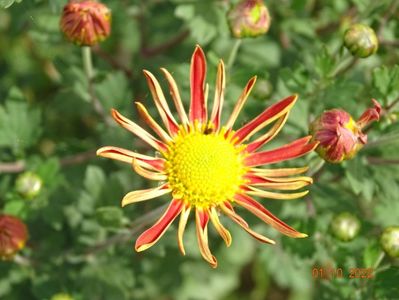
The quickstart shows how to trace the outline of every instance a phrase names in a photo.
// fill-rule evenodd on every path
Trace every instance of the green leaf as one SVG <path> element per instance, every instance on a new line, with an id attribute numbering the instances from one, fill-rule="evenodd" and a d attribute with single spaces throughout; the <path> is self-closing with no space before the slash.
<path id="1" fill-rule="evenodd" d="M 42 130 L 40 126 L 41 124 L 41 116 L 40 111 L 36 108 L 29 107 L 25 101 L 22 93 L 18 88 L 14 87 L 10 89 L 10 90 L 4 106 L 0 106 L 0 147 L 10 147 L 16 156 L 22 155 L 23 151 L 34 145 L 40 136 Z"/>
<path id="2" fill-rule="evenodd" d="M 0 0 L 0 8 L 4 8 L 4 9 L 8 8 L 14 4 L 15 3 L 20 3 L 23 1 L 21 0 Z"/>

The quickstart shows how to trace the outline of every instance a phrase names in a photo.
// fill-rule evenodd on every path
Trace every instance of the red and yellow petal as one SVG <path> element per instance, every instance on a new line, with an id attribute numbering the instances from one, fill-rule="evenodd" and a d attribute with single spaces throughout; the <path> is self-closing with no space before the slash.
<path id="1" fill-rule="evenodd" d="M 203 209 L 201 208 L 196 208 L 196 231 L 200 252 L 204 259 L 209 262 L 212 268 L 216 268 L 217 266 L 217 260 L 212 254 L 209 248 L 208 242 L 208 238 L 207 225 L 209 221 L 209 216 L 207 212 Z"/>
<path id="2" fill-rule="evenodd" d="M 264 243 L 271 244 L 275 244 L 275 241 L 264 236 L 252 230 L 244 219 L 239 216 L 234 210 L 230 203 L 228 202 L 224 202 L 220 207 L 226 215 L 236 223 L 242 227 L 246 232 L 259 241 Z"/>
<path id="3" fill-rule="evenodd" d="M 163 121 L 169 132 L 172 136 L 178 133 L 179 127 L 172 114 L 167 103 L 159 83 L 155 77 L 150 71 L 144 70 L 143 72 L 145 76 L 153 98 L 157 108 Z"/>
<path id="4" fill-rule="evenodd" d="M 120 125 L 134 134 L 140 138 L 145 142 L 154 148 L 159 151 L 165 151 L 167 148 L 165 144 L 161 141 L 157 139 L 154 137 L 141 127 L 132 121 L 120 114 L 117 110 L 113 109 L 112 110 L 112 115 L 116 122 L 120 124 Z"/>
<path id="5" fill-rule="evenodd" d="M 307 235 L 299 232 L 282 221 L 276 217 L 269 211 L 259 203 L 250 197 L 245 195 L 236 195 L 235 199 L 235 203 L 245 208 L 252 213 L 262 220 L 266 223 L 270 225 L 282 233 L 288 236 L 295 238 L 302 238 L 307 237 Z"/>
<path id="6" fill-rule="evenodd" d="M 225 126 L 228 132 L 232 129 L 235 122 L 238 116 L 248 97 L 256 81 L 257 77 L 255 76 L 249 80 L 239 98 Z"/>
<path id="7" fill-rule="evenodd" d="M 223 105 L 224 100 L 225 80 L 225 69 L 224 64 L 222 60 L 220 60 L 218 67 L 217 74 L 215 90 L 214 103 L 212 111 L 210 121 L 212 122 L 215 127 L 215 131 L 218 131 L 220 127 L 220 123 L 221 113 Z"/>
<path id="8" fill-rule="evenodd" d="M 303 167 L 299 168 L 288 168 L 270 169 L 250 168 L 250 174 L 253 174 L 261 176 L 270 177 L 289 176 L 294 175 L 298 175 L 306 172 L 310 168 L 306 167 Z"/>
<path id="9" fill-rule="evenodd" d="M 178 243 L 179 249 L 183 256 L 184 254 L 185 256 L 185 250 L 184 246 L 183 237 L 187 222 L 191 211 L 191 207 L 189 204 L 185 203 L 182 208 L 182 210 L 180 216 L 179 224 L 178 229 Z"/>
<path id="10" fill-rule="evenodd" d="M 171 190 L 166 183 L 160 186 L 155 188 L 153 188 L 133 191 L 125 195 L 123 199 L 122 198 L 121 206 L 123 207 L 130 204 L 138 202 L 144 201 L 158 197 L 166 194 L 171 192 Z"/>
<path id="11" fill-rule="evenodd" d="M 110 146 L 106 146 L 97 150 L 96 154 L 99 156 L 108 158 L 121 161 L 131 164 L 135 158 L 139 163 L 141 162 L 145 164 L 151 166 L 152 170 L 163 171 L 164 169 L 165 159 L 152 157 L 134 152 L 122 148 Z"/>
<path id="12" fill-rule="evenodd" d="M 217 211 L 215 207 L 211 207 L 209 210 L 209 215 L 212 222 L 215 228 L 225 242 L 227 247 L 229 247 L 231 244 L 232 239 L 231 236 L 230 232 L 221 224 Z"/>
<path id="13" fill-rule="evenodd" d="M 182 123 L 185 128 L 188 123 L 189 123 L 187 115 L 183 105 L 177 85 L 174 79 L 170 73 L 164 68 L 160 68 L 168 82 L 169 86 L 170 93 L 174 102 L 178 114 Z"/>
<path id="14" fill-rule="evenodd" d="M 291 143 L 278 148 L 277 149 L 259 152 L 253 153 L 246 157 L 244 161 L 246 166 L 251 167 L 268 164 L 275 163 L 288 160 L 302 156 L 312 151 L 317 147 L 317 143 L 313 142 L 310 142 L 312 136 L 308 136 L 297 140 Z"/>
<path id="15" fill-rule="evenodd" d="M 167 143 L 171 141 L 172 139 L 166 131 L 154 120 L 148 112 L 144 105 L 139 102 L 135 102 L 138 111 L 140 116 L 146 123 L 163 141 Z"/>
<path id="16" fill-rule="evenodd" d="M 306 191 L 301 192 L 293 193 L 280 193 L 267 191 L 256 188 L 248 185 L 249 186 L 245 186 L 245 189 L 247 194 L 265 198 L 273 200 L 291 200 L 300 198 L 308 194 L 310 192 L 306 190 Z M 285 185 L 285 190 L 287 190 L 287 185 Z"/>
<path id="17" fill-rule="evenodd" d="M 257 139 L 246 146 L 246 151 L 250 153 L 255 152 L 256 150 L 272 140 L 280 131 L 284 125 L 288 118 L 288 111 L 287 113 L 280 117 L 270 130 L 261 136 Z"/>
<path id="18" fill-rule="evenodd" d="M 297 99 L 297 95 L 292 95 L 265 109 L 261 114 L 251 121 L 235 132 L 234 137 L 237 138 L 236 143 L 239 143 L 248 139 L 254 134 L 275 120 L 284 115 L 288 113 L 295 103 Z"/>
<path id="19" fill-rule="evenodd" d="M 136 173 L 144 177 L 145 178 L 152 180 L 162 181 L 166 181 L 167 179 L 167 175 L 158 171 L 155 171 L 151 170 L 151 165 L 142 162 L 140 163 L 137 159 L 133 159 L 132 164 L 132 166 Z"/>
<path id="20" fill-rule="evenodd" d="M 183 206 L 183 202 L 179 200 L 172 200 L 170 204 L 165 212 L 157 222 L 150 228 L 141 234 L 136 241 L 135 248 L 136 251 L 139 252 L 143 251 L 149 248 L 155 244 L 162 236 L 181 211 Z"/>
<path id="21" fill-rule="evenodd" d="M 190 79 L 191 100 L 190 105 L 189 115 L 190 121 L 193 125 L 197 121 L 202 124 L 206 123 L 207 116 L 204 90 L 205 86 L 206 66 L 206 62 L 204 53 L 201 47 L 197 46 L 192 56 L 191 62 Z"/>

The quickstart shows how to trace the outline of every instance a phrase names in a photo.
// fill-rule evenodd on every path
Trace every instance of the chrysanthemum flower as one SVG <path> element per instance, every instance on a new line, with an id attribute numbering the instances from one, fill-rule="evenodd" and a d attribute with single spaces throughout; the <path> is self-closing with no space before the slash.
<path id="1" fill-rule="evenodd" d="M 224 98 L 225 82 L 224 63 L 219 61 L 213 107 L 209 119 L 207 109 L 207 89 L 205 85 L 206 63 L 202 49 L 197 45 L 192 57 L 190 74 L 191 98 L 189 114 L 185 112 L 175 80 L 166 69 L 161 69 L 169 85 L 170 92 L 180 119 L 180 125 L 173 117 L 159 83 L 149 71 L 144 71 L 152 95 L 166 129 L 157 124 L 141 103 L 136 102 L 137 108 L 142 119 L 159 137 L 154 136 L 113 109 L 112 116 L 123 127 L 136 135 L 160 153 L 163 157 L 152 157 L 116 147 L 104 147 L 96 151 L 98 155 L 132 164 L 135 171 L 143 177 L 160 182 L 157 187 L 129 192 L 122 200 L 122 206 L 170 194 L 172 199 L 166 211 L 154 225 L 139 236 L 135 246 L 136 251 L 143 251 L 154 245 L 161 237 L 173 221 L 180 215 L 177 235 L 180 250 L 184 255 L 183 235 L 190 213 L 194 212 L 196 221 L 196 232 L 200 251 L 203 257 L 213 267 L 217 267 L 217 261 L 209 249 L 207 228 L 210 220 L 228 247 L 231 242 L 231 236 L 218 217 L 222 212 L 258 240 L 265 243 L 274 244 L 274 241 L 252 230 L 244 219 L 236 213 L 235 207 L 243 207 L 287 236 L 299 238 L 308 236 L 297 231 L 276 217 L 251 196 L 257 196 L 270 199 L 287 200 L 304 196 L 308 192 L 282 193 L 273 190 L 291 191 L 299 189 L 311 183 L 313 179 L 305 176 L 287 177 L 305 172 L 308 168 L 260 168 L 260 166 L 281 162 L 301 156 L 313 150 L 317 144 L 310 141 L 311 136 L 304 137 L 284 146 L 271 150 L 257 152 L 260 148 L 276 136 L 286 121 L 290 110 L 297 99 L 296 95 L 288 97 L 266 109 L 254 119 L 237 129 L 233 129 L 236 119 L 256 81 L 256 76 L 250 79 L 239 98 L 226 124 L 221 127 L 220 120 Z M 269 129 L 253 141 L 248 141 L 252 136 L 271 124 Z"/>
<path id="2" fill-rule="evenodd" d="M 26 226 L 19 218 L 9 215 L 1 214 L 0 217 L 0 259 L 9 259 L 13 257 L 15 253 L 21 250 L 25 245 L 28 235 Z"/>

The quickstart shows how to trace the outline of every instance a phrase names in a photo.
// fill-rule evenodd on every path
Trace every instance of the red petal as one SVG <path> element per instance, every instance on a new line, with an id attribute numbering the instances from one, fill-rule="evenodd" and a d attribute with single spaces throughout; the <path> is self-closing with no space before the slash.
<path id="1" fill-rule="evenodd" d="M 288 97 L 269 107 L 265 110 L 257 117 L 245 125 L 240 129 L 236 131 L 234 135 L 237 139 L 237 143 L 247 139 L 265 126 L 270 123 L 277 118 L 289 111 L 289 110 L 294 104 L 297 98 L 297 95 L 293 95 Z"/>
<path id="2" fill-rule="evenodd" d="M 381 113 L 381 105 L 374 99 L 372 99 L 374 106 L 373 108 L 370 108 L 365 111 L 361 116 L 357 122 L 357 125 L 361 128 L 362 128 L 371 122 L 378 120 L 379 120 Z"/>
<path id="3" fill-rule="evenodd" d="M 183 202 L 179 200 L 172 200 L 171 203 L 161 218 L 150 228 L 141 234 L 136 241 L 135 248 L 136 251 L 139 252 L 143 251 L 149 248 L 155 244 L 162 236 L 170 225 L 182 210 Z"/>
<path id="4" fill-rule="evenodd" d="M 190 120 L 193 124 L 195 120 L 205 124 L 207 116 L 204 91 L 204 87 L 206 71 L 206 65 L 205 56 L 200 46 L 197 46 L 193 54 L 191 61 L 190 83 L 191 93 L 191 99 L 189 115 Z"/>
<path id="5" fill-rule="evenodd" d="M 291 143 L 273 150 L 265 151 L 260 152 L 251 154 L 245 159 L 245 164 L 250 167 L 279 162 L 292 159 L 298 157 L 302 156 L 315 149 L 318 143 L 308 143 L 312 137 L 308 136 L 297 140 Z"/>
<path id="6" fill-rule="evenodd" d="M 291 237 L 298 238 L 306 237 L 307 235 L 299 232 L 282 221 L 276 217 L 269 211 L 258 202 L 246 195 L 236 195 L 235 199 L 236 203 L 247 209 L 266 223 L 270 225 L 282 233 L 286 235 Z"/>

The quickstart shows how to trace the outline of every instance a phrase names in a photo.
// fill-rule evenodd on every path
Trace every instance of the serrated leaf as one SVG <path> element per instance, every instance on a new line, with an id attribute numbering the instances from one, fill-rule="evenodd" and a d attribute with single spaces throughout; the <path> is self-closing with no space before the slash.
<path id="1" fill-rule="evenodd" d="M 10 147 L 15 155 L 21 155 L 23 151 L 33 145 L 38 139 L 42 130 L 40 126 L 41 120 L 41 115 L 38 109 L 30 107 L 28 105 L 25 101 L 22 92 L 17 88 L 13 87 L 10 90 L 4 106 L 0 106 L 0 147 Z"/>

